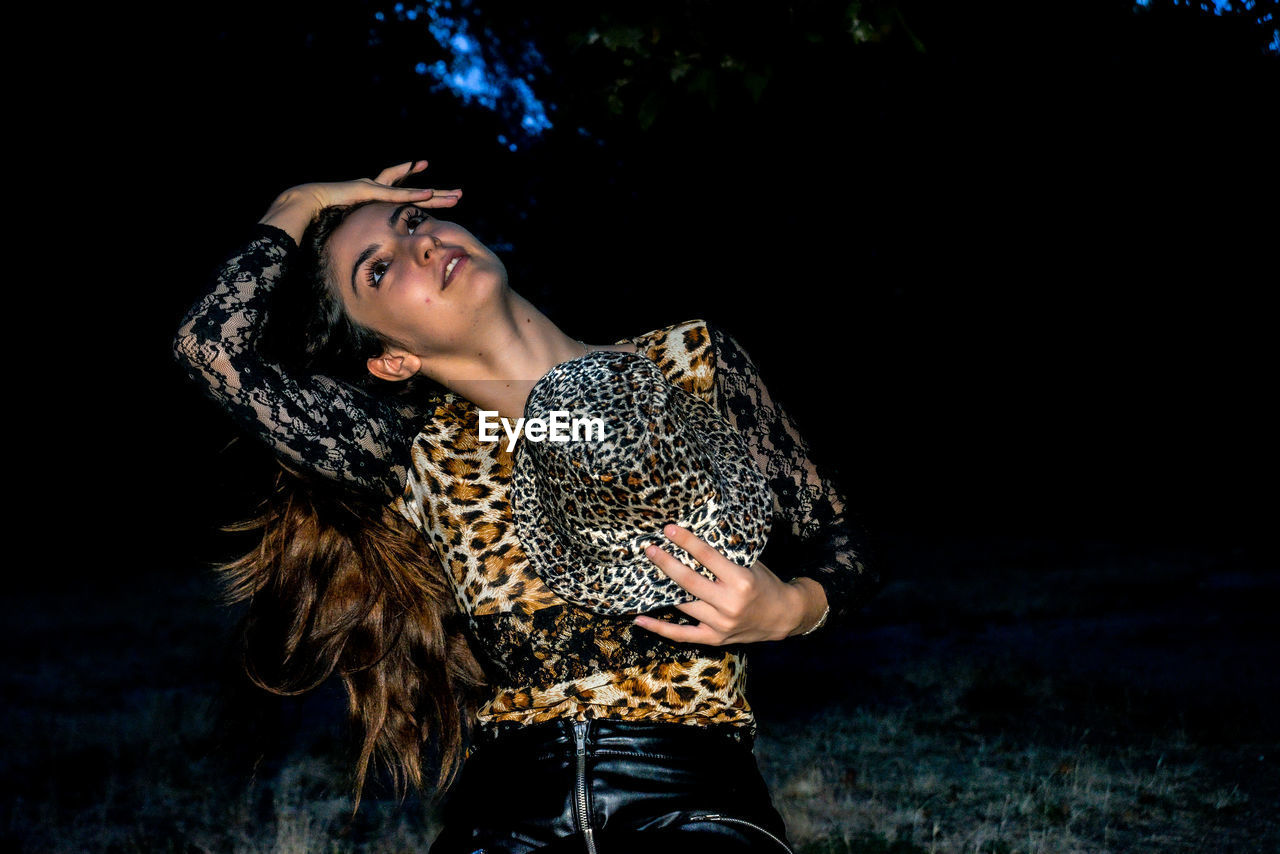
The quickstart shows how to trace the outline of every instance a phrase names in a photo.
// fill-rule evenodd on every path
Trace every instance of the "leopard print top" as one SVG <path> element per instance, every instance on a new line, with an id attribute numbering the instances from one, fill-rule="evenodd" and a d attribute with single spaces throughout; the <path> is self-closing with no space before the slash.
<path id="1" fill-rule="evenodd" d="M 492 696 L 478 713 L 481 726 L 504 721 L 529 724 L 560 717 L 665 720 L 694 725 L 721 722 L 756 728 L 746 695 L 746 645 L 708 646 L 674 642 L 632 624 L 630 618 L 600 615 L 560 599 L 533 572 L 515 534 L 508 495 L 513 461 L 505 442 L 479 443 L 476 407 L 453 392 L 434 395 L 425 411 L 377 399 L 323 376 L 293 376 L 257 353 L 257 336 L 265 302 L 297 246 L 283 230 L 259 224 L 251 240 L 223 265 L 212 288 L 186 315 L 173 346 L 181 364 L 245 429 L 267 442 L 286 461 L 361 490 L 378 493 L 425 535 L 427 554 L 448 577 L 491 676 Z M 624 339 L 657 364 L 668 380 L 713 405 L 740 432 L 773 493 L 774 534 L 761 560 L 785 580 L 807 576 L 822 584 L 831 611 L 824 631 L 849 620 L 879 585 L 879 578 L 863 564 L 838 486 L 827 471 L 818 469 L 792 419 L 771 397 L 751 359 L 735 339 L 712 322 L 694 319 Z M 673 606 L 650 615 L 679 623 L 697 622 Z"/>

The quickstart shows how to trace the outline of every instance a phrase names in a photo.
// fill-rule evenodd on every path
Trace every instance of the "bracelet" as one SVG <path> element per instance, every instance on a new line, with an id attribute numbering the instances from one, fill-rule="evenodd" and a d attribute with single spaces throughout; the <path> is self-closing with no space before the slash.
<path id="1" fill-rule="evenodd" d="M 812 627 L 799 635 L 800 636 L 805 636 L 815 631 L 820 628 L 826 623 L 830 610 L 830 606 L 828 605 L 817 623 Z"/>

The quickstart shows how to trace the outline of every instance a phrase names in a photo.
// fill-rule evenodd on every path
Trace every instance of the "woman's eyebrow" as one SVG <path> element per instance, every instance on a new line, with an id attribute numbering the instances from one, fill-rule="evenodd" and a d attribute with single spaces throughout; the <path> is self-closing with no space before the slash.
<path id="1" fill-rule="evenodd" d="M 415 205 L 412 203 L 405 203 L 394 208 L 387 220 L 389 227 L 395 230 L 402 212 L 406 209 Z"/>
<path id="2" fill-rule="evenodd" d="M 356 277 L 361 266 L 381 248 L 380 245 L 375 243 L 366 247 L 356 259 L 351 272 L 351 287 L 354 295 L 358 297 L 358 291 L 356 283 Z"/>
<path id="3" fill-rule="evenodd" d="M 358 295 L 358 290 L 356 284 L 356 276 L 361 265 L 380 249 L 380 244 L 370 244 L 357 258 L 352 268 L 351 283 L 353 294 Z M 394 230 L 397 226 L 402 212 L 409 207 L 414 207 L 413 203 L 403 203 L 392 210 L 387 220 L 388 226 Z"/>

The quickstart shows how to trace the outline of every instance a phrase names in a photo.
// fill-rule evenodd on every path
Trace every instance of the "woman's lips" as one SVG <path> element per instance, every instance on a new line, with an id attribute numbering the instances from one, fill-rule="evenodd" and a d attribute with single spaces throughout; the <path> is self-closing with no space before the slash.
<path id="1" fill-rule="evenodd" d="M 460 254 L 449 260 L 445 267 L 445 276 L 443 286 L 446 288 L 459 272 L 461 268 L 469 262 L 469 256 L 465 254 Z"/>

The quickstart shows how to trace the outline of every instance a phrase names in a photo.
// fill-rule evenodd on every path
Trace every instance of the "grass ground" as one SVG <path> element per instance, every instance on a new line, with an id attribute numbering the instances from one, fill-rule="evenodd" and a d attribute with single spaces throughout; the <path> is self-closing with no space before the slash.
<path id="1" fill-rule="evenodd" d="M 896 544 L 883 557 L 897 576 L 856 627 L 760 647 L 753 654 L 749 689 L 761 724 L 756 754 L 800 854 L 871 852 L 1272 852 L 1280 850 L 1280 739 L 1271 713 L 1280 680 L 1272 663 L 1280 643 L 1270 623 L 1276 575 L 1254 555 L 1218 553 L 1003 541 L 999 543 Z M 230 616 L 216 605 L 214 583 L 199 570 L 181 568 L 111 587 L 103 583 L 12 600 L 5 621 L 0 812 L 0 848 L 34 852 L 421 852 L 438 831 L 439 817 L 414 798 L 399 808 L 389 795 L 370 797 L 351 820 L 340 696 L 334 691 L 262 707 L 255 729 L 217 726 L 229 649 Z M 264 756 L 234 748 L 247 733 L 269 748 Z"/>

